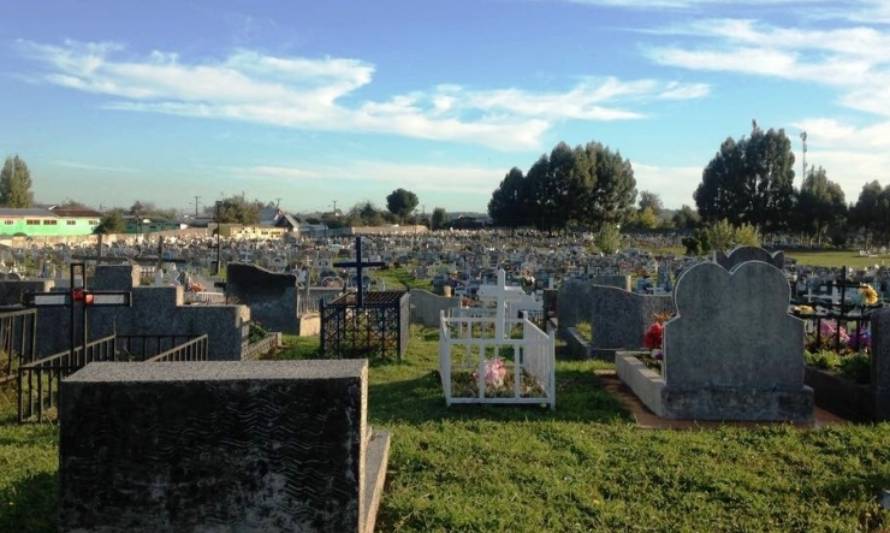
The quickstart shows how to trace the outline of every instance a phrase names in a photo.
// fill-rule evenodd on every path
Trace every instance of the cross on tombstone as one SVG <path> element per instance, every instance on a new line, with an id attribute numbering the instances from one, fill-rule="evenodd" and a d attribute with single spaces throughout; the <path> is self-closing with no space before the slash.
<path id="1" fill-rule="evenodd" d="M 86 281 L 86 269 L 84 263 L 70 263 L 70 282 L 68 292 L 29 292 L 24 295 L 25 305 L 31 307 L 66 307 L 70 309 L 70 320 L 69 324 L 70 340 L 70 350 L 73 355 L 77 343 L 74 325 L 76 308 L 78 303 L 82 306 L 82 328 L 83 334 L 82 345 L 83 353 L 86 353 L 88 341 L 88 308 L 93 307 L 131 307 L 131 291 L 92 291 L 87 288 Z M 81 287 L 75 287 L 75 276 L 79 269 L 83 283 Z"/>
<path id="2" fill-rule="evenodd" d="M 385 267 L 387 263 L 381 262 L 363 262 L 362 257 L 362 241 L 360 236 L 355 238 L 356 259 L 352 262 L 340 262 L 332 264 L 334 267 L 343 268 L 355 268 L 358 283 L 357 292 L 357 307 L 363 307 L 364 299 L 364 294 L 363 271 L 366 268 Z"/>
<path id="3" fill-rule="evenodd" d="M 508 303 L 517 301 L 519 297 L 525 294 L 524 291 L 519 290 L 515 287 L 508 287 L 506 284 L 506 273 L 503 269 L 499 269 L 497 277 L 497 285 L 493 287 L 491 286 L 486 286 L 485 296 L 494 298 L 496 302 L 495 325 L 495 338 L 502 341 L 505 337 L 506 327 L 506 311 Z"/>

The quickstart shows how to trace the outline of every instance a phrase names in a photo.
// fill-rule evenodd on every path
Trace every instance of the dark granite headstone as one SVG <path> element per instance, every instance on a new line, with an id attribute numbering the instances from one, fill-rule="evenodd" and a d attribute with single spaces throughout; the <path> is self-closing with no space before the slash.
<path id="1" fill-rule="evenodd" d="M 876 420 L 886 421 L 890 419 L 890 308 L 885 308 L 874 312 L 871 316 L 872 356 L 871 374 L 870 381 L 874 397 L 874 412 Z"/>
<path id="2" fill-rule="evenodd" d="M 726 254 L 721 250 L 717 250 L 714 255 L 715 262 L 727 270 L 731 270 L 737 266 L 749 261 L 761 261 L 772 265 L 781 270 L 784 266 L 785 260 L 783 251 L 779 251 L 771 253 L 764 249 L 759 247 L 747 246 L 738 246 Z"/>
<path id="3" fill-rule="evenodd" d="M 291 274 L 275 273 L 253 265 L 240 263 L 230 263 L 227 268 L 226 297 L 235 303 L 246 305 L 250 308 L 252 320 L 262 324 L 266 329 L 288 333 L 296 333 L 298 322 L 297 304 L 298 300 L 296 275 Z"/>
<path id="4" fill-rule="evenodd" d="M 131 307 L 92 307 L 89 312 L 89 336 L 91 340 L 115 334 L 122 336 L 138 335 L 176 337 L 180 340 L 207 334 L 209 339 L 209 356 L 211 360 L 240 360 L 245 338 L 245 329 L 251 317 L 248 307 L 237 305 L 184 305 L 183 287 L 137 287 L 140 267 L 136 265 L 99 265 L 90 287 L 103 290 L 132 291 L 132 303 Z M 39 355 L 46 356 L 66 350 L 70 347 L 69 327 L 70 310 L 62 307 L 40 307 L 38 311 L 39 332 L 37 346 Z M 82 333 L 79 310 L 74 326 L 76 337 L 80 340 Z M 5 290 L 10 291 L 10 282 L 0 282 L 0 295 Z M 43 282 L 46 288 L 53 282 Z"/>
<path id="5" fill-rule="evenodd" d="M 614 359 L 614 351 L 630 349 L 634 350 L 643 347 L 643 341 L 646 329 L 655 321 L 656 315 L 673 313 L 674 306 L 671 297 L 667 295 L 647 295 L 630 292 L 615 287 L 595 286 L 590 291 L 591 305 L 590 323 L 592 328 L 591 347 L 593 355 Z"/>
<path id="6" fill-rule="evenodd" d="M 64 531 L 308 531 L 371 532 L 386 469 L 389 436 L 382 433 L 372 434 L 366 424 L 367 384 L 367 361 L 361 360 L 330 361 L 155 363 L 93 363 L 64 380 L 61 387 L 60 438 L 60 529 Z"/>

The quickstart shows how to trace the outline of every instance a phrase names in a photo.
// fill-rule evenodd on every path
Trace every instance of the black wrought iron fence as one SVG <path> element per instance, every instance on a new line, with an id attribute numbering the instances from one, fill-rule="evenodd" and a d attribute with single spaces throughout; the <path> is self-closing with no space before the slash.
<path id="1" fill-rule="evenodd" d="M 197 335 L 117 335 L 116 348 L 118 355 L 117 360 L 124 361 L 145 361 L 154 357 L 159 354 L 166 352 L 197 338 Z"/>
<path id="2" fill-rule="evenodd" d="M 62 379 L 92 362 L 115 360 L 115 336 L 111 335 L 88 343 L 85 348 L 81 346 L 73 350 L 68 350 L 21 365 L 18 369 L 18 387 L 17 397 L 19 422 L 31 420 L 43 421 L 47 414 L 58 409 L 59 397 L 59 386 Z"/>
<path id="3" fill-rule="evenodd" d="M 17 368 L 36 359 L 37 325 L 37 309 L 22 309 L 19 310 L 0 312 L 0 383 L 15 379 L 17 374 Z"/>
<path id="4" fill-rule="evenodd" d="M 146 363 L 161 362 L 186 361 L 208 361 L 208 348 L 209 344 L 208 337 L 206 334 L 174 347 L 145 360 Z"/>

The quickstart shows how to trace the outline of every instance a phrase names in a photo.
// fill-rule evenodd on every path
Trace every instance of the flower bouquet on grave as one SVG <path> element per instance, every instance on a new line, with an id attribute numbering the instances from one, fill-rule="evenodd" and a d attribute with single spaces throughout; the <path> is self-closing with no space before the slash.
<path id="1" fill-rule="evenodd" d="M 484 393 L 486 397 L 514 397 L 514 373 L 508 369 L 504 359 L 499 356 L 483 361 L 481 371 L 485 389 Z M 452 394 L 456 397 L 474 397 L 478 396 L 479 371 L 452 373 Z M 520 397 L 545 397 L 544 390 L 535 378 L 522 369 L 520 373 Z"/>
<path id="2" fill-rule="evenodd" d="M 643 341 L 644 347 L 650 351 L 648 358 L 643 358 L 646 365 L 651 368 L 661 371 L 661 364 L 663 360 L 664 324 L 669 318 L 670 314 L 664 313 L 655 315 L 655 321 L 649 326 L 645 332 Z"/>
<path id="3" fill-rule="evenodd" d="M 863 284 L 859 289 L 859 293 L 864 304 L 870 306 L 876 305 L 879 300 L 879 296 L 877 292 L 871 285 L 867 284 Z"/>

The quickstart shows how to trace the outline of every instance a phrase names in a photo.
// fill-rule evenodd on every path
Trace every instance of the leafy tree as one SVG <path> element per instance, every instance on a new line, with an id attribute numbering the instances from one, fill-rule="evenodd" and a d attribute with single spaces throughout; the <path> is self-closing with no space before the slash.
<path id="1" fill-rule="evenodd" d="M 755 226 L 747 223 L 735 226 L 725 218 L 708 226 L 699 228 L 694 231 L 692 236 L 683 239 L 682 242 L 686 248 L 687 255 L 704 255 L 713 250 L 719 250 L 728 251 L 737 246 L 761 246 L 761 235 Z"/>
<path id="2" fill-rule="evenodd" d="M 168 220 L 176 218 L 176 212 L 172 209 L 160 209 L 150 202 L 142 202 L 137 200 L 132 204 L 127 213 L 138 218 L 159 219 L 166 219 Z M 215 215 L 214 206 L 209 206 L 205 209 L 212 214 L 210 215 Z M 243 202 L 243 198 L 239 199 Z"/>
<path id="3" fill-rule="evenodd" d="M 614 152 L 600 143 L 590 142 L 584 148 L 587 171 L 585 191 L 579 200 L 584 207 L 584 222 L 595 227 L 603 223 L 617 223 L 627 218 L 636 198 L 636 183 L 630 161 L 621 157 L 620 152 Z"/>
<path id="4" fill-rule="evenodd" d="M 0 204 L 7 207 L 18 208 L 27 208 L 32 206 L 33 202 L 33 194 L 31 190 L 32 183 L 28 167 L 24 160 L 17 155 L 6 158 L 2 171 L 0 171 Z"/>
<path id="5" fill-rule="evenodd" d="M 864 185 L 857 201 L 850 211 L 851 222 L 865 232 L 866 242 L 866 248 L 870 247 L 871 238 L 887 235 L 887 228 L 885 221 L 885 214 L 890 206 L 887 190 L 883 189 L 878 181 L 873 181 Z"/>
<path id="6" fill-rule="evenodd" d="M 90 207 L 83 203 L 69 198 L 62 203 L 58 204 L 57 208 L 68 209 L 90 209 Z"/>
<path id="7" fill-rule="evenodd" d="M 743 137 L 737 141 L 729 138 L 721 145 L 720 150 L 704 169 L 702 182 L 695 192 L 694 197 L 700 214 L 705 221 L 710 222 L 726 219 L 733 224 L 749 223 L 765 229 L 780 229 L 786 227 L 794 199 L 794 157 L 791 151 L 791 142 L 782 130 L 769 130 L 765 132 L 754 123 L 749 137 Z"/>
<path id="8" fill-rule="evenodd" d="M 402 188 L 398 188 L 386 197 L 387 209 L 400 220 L 404 220 L 418 205 L 418 197 L 412 192 Z"/>
<path id="9" fill-rule="evenodd" d="M 445 209 L 440 207 L 436 207 L 432 212 L 431 221 L 431 229 L 436 230 L 441 229 L 445 226 L 447 218 L 447 214 Z"/>
<path id="10" fill-rule="evenodd" d="M 679 229 L 691 229 L 698 226 L 701 220 L 698 212 L 689 206 L 684 204 L 678 211 L 674 213 L 672 220 L 675 227 Z"/>
<path id="11" fill-rule="evenodd" d="M 820 167 L 811 170 L 804 180 L 798 195 L 797 212 L 798 226 L 805 232 L 815 234 L 817 240 L 817 244 L 821 246 L 823 238 L 831 226 L 841 223 L 847 211 L 843 189 L 838 184 L 829 180 L 824 169 Z"/>
<path id="12" fill-rule="evenodd" d="M 222 223 L 249 225 L 255 225 L 259 223 L 260 219 L 260 211 L 264 205 L 258 201 L 246 201 L 243 195 L 235 195 L 217 202 L 212 206 L 208 206 L 207 211 L 217 222 Z"/>
<path id="13" fill-rule="evenodd" d="M 345 225 L 350 226 L 380 226 L 387 222 L 383 212 L 379 211 L 370 201 L 362 202 L 355 205 L 350 209 L 345 218 Z"/>
<path id="14" fill-rule="evenodd" d="M 658 225 L 659 221 L 658 217 L 651 206 L 648 206 L 637 213 L 636 220 L 636 225 L 641 228 L 650 230 L 655 229 Z"/>
<path id="15" fill-rule="evenodd" d="M 522 171 L 514 166 L 507 174 L 498 187 L 493 193 L 488 205 L 488 212 L 495 225 L 504 227 L 515 228 L 529 222 L 530 216 L 528 201 L 527 184 Z"/>
<path id="16" fill-rule="evenodd" d="M 616 253 L 621 247 L 622 238 L 619 227 L 615 224 L 608 224 L 603 224 L 596 236 L 594 241 L 598 249 L 605 254 L 610 255 Z"/>
<path id="17" fill-rule="evenodd" d="M 656 217 L 660 215 L 664 208 L 662 201 L 658 194 L 648 191 L 640 191 L 639 208 L 640 213 L 641 212 L 649 208 Z"/>
<path id="18" fill-rule="evenodd" d="M 529 170 L 526 177 L 527 182 L 528 200 L 532 217 L 537 228 L 551 232 L 567 222 L 567 211 L 559 202 L 563 194 L 556 174 L 550 172 L 550 158 L 546 155 L 542 155 L 538 160 Z"/>
<path id="19" fill-rule="evenodd" d="M 103 215 L 98 226 L 94 230 L 94 234 L 117 234 L 125 232 L 126 226 L 123 216 L 122 210 L 116 209 L 107 212 Z"/>
<path id="20" fill-rule="evenodd" d="M 599 143 L 592 142 L 572 149 L 565 143 L 558 143 L 549 154 L 544 154 L 536 161 L 525 175 L 517 168 L 512 169 L 494 192 L 489 203 L 489 213 L 496 225 L 510 227 L 533 223 L 538 229 L 550 231 L 564 228 L 573 223 L 599 228 L 604 222 L 619 223 L 631 215 L 636 193 L 633 170 L 629 161 Z"/>
<path id="21" fill-rule="evenodd" d="M 735 228 L 735 233 L 733 237 L 733 241 L 730 249 L 739 246 L 746 246 L 759 247 L 762 243 L 762 238 L 760 233 L 755 226 L 748 224 L 743 224 Z"/>

